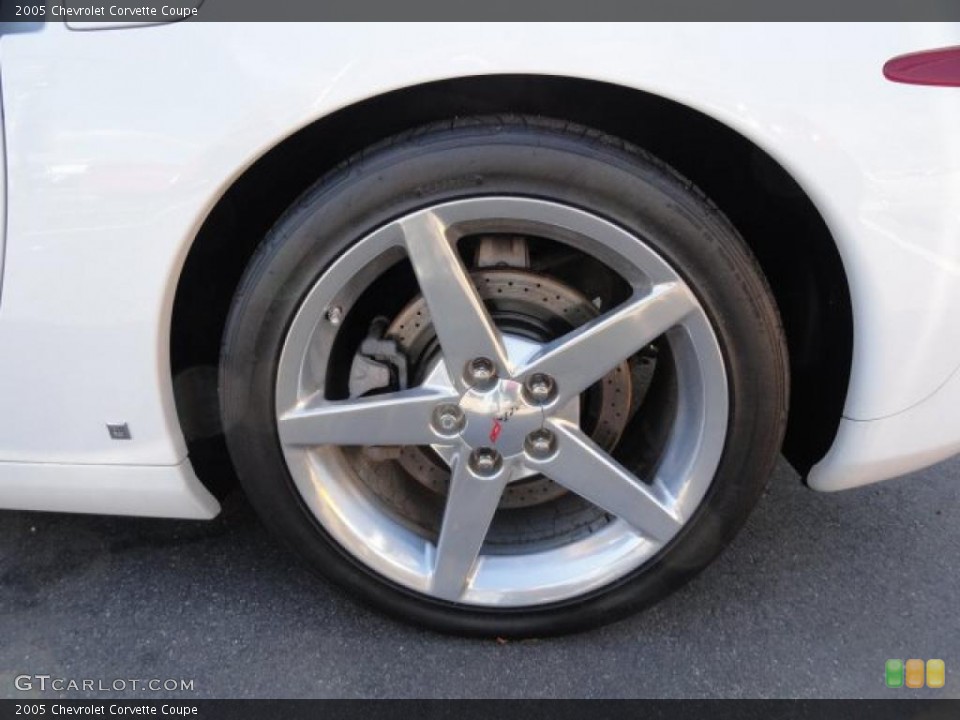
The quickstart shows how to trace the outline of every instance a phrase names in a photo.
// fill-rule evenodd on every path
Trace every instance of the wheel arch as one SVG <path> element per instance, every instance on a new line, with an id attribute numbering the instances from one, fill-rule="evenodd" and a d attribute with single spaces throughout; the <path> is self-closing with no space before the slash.
<path id="1" fill-rule="evenodd" d="M 494 75 L 451 79 L 402 88 L 349 105 L 315 121 L 282 140 L 255 161 L 225 190 L 202 224 L 188 252 L 176 288 L 171 322 L 170 359 L 177 413 L 197 475 L 216 495 L 232 485 L 232 471 L 220 428 L 216 380 L 221 338 L 230 304 L 245 267 L 263 236 L 291 203 L 321 175 L 355 153 L 391 135 L 416 126 L 456 116 L 503 113 L 541 115 L 578 123 L 628 140 L 664 160 L 696 184 L 724 211 L 754 252 L 770 284 L 784 321 L 790 356 L 792 402 L 784 448 L 785 455 L 802 475 L 827 452 L 839 426 L 849 380 L 852 356 L 853 324 L 848 283 L 834 238 L 815 204 L 787 170 L 756 144 L 727 125 L 689 107 L 654 94 L 615 84 L 556 76 Z"/>

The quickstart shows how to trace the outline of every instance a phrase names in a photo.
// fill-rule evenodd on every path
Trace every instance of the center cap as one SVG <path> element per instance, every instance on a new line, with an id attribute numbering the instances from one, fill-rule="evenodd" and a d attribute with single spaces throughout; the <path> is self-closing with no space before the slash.
<path id="1" fill-rule="evenodd" d="M 521 383 L 508 379 L 499 381 L 491 387 L 482 390 L 470 389 L 463 395 L 459 404 L 464 414 L 465 424 L 460 436 L 467 445 L 473 448 L 490 447 L 506 457 L 522 453 L 526 435 L 543 426 L 544 416 L 541 408 L 527 402 L 523 396 Z"/>
<path id="2" fill-rule="evenodd" d="M 542 428 L 545 419 L 541 407 L 528 403 L 522 396 L 522 384 L 506 378 L 485 389 L 473 389 L 466 392 L 458 403 L 464 415 L 464 426 L 458 437 L 459 441 L 474 449 L 486 447 L 496 450 L 501 456 L 508 457 L 521 454 L 527 433 Z M 542 348 L 541 344 L 505 333 L 504 343 L 511 361 L 518 365 L 525 363 Z M 443 362 L 438 359 L 425 378 L 424 385 L 452 390 L 453 386 Z M 580 402 L 575 398 L 564 407 L 552 411 L 554 416 L 579 426 Z M 450 466 L 459 451 L 453 443 L 439 442 L 431 448 Z M 512 480 L 520 480 L 538 474 L 537 470 L 521 463 L 513 468 Z"/>

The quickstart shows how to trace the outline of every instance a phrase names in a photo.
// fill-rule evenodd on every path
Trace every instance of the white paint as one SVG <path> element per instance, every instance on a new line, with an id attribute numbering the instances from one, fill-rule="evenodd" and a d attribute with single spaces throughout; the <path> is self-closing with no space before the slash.
<path id="1" fill-rule="evenodd" d="M 838 431 L 837 438 L 831 450 L 811 471 L 807 482 L 812 489 L 823 491 L 837 491 L 860 486 L 903 475 L 943 460 L 960 452 L 960 435 L 957 424 L 957 414 L 960 407 L 960 370 L 958 370 L 944 387 L 923 403 L 891 417 L 872 421 L 843 420 Z"/>
<path id="2" fill-rule="evenodd" d="M 882 457 L 909 457 L 896 471 L 915 469 L 946 446 L 923 432 L 930 422 L 960 428 L 956 413 L 927 420 L 939 390 L 960 364 L 960 205 L 960 134 L 960 92 L 896 85 L 881 78 L 882 62 L 901 52 L 960 43 L 958 25 L 870 24 L 564 24 L 468 25 L 182 23 L 104 32 L 75 32 L 49 22 L 38 32 L 5 36 L 0 43 L 8 161 L 8 230 L 0 320 L 0 459 L 11 462 L 176 465 L 187 456 L 171 393 L 168 344 L 172 301 L 181 266 L 200 225 L 225 188 L 255 159 L 300 127 L 348 105 L 393 89 L 444 78 L 489 73 L 554 74 L 596 79 L 653 92 L 696 108 L 743 134 L 780 161 L 812 197 L 833 232 L 850 278 L 855 323 L 854 366 L 844 414 L 859 421 L 886 418 L 910 409 L 911 425 L 890 439 Z M 843 483 L 832 467 L 872 467 L 869 447 L 843 428 L 829 457 L 846 460 L 817 470 L 824 489 Z M 135 439 L 125 442 L 110 441 L 104 422 L 128 421 Z M 0 505 L 16 505 L 19 490 L 0 476 Z M 886 471 L 871 470 L 860 479 L 879 479 Z M 77 470 L 78 486 L 91 475 Z"/>
<path id="3" fill-rule="evenodd" d="M 46 463 L 0 463 L 0 495 L 4 508 L 13 509 L 195 519 L 211 519 L 220 512 L 220 503 L 198 482 L 188 461 L 175 466 L 113 465 L 69 465 Z"/>

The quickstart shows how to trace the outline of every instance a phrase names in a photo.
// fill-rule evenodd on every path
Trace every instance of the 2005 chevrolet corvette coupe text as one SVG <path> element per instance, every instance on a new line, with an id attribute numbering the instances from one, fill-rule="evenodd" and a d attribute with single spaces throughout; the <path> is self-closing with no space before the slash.
<path id="1" fill-rule="evenodd" d="M 744 522 L 781 451 L 814 491 L 842 490 L 907 473 L 960 451 L 960 64 L 957 25 L 630 25 L 322 25 L 174 23 L 146 27 L 50 22 L 2 29 L 3 227 L 0 243 L 0 508 L 212 519 L 235 478 L 266 524 L 317 569 L 369 603 L 424 626 L 467 634 L 527 635 L 563 632 L 605 623 L 659 599 L 708 564 Z"/>

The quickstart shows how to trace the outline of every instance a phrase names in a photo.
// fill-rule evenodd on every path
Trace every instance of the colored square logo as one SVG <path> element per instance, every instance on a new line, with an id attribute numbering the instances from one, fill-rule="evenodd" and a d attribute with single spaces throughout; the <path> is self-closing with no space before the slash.
<path id="1" fill-rule="evenodd" d="M 926 683 L 929 688 L 940 688 L 944 687 L 945 681 L 945 664 L 943 660 L 937 659 L 932 659 L 927 661 L 926 668 Z"/>
<path id="2" fill-rule="evenodd" d="M 903 686 L 904 682 L 904 665 L 902 661 L 898 659 L 887 659 L 885 666 L 885 683 L 888 688 L 899 688 Z"/>
<path id="3" fill-rule="evenodd" d="M 905 664 L 905 685 L 909 688 L 920 688 L 924 687 L 925 665 L 922 659 L 908 659 Z"/>

